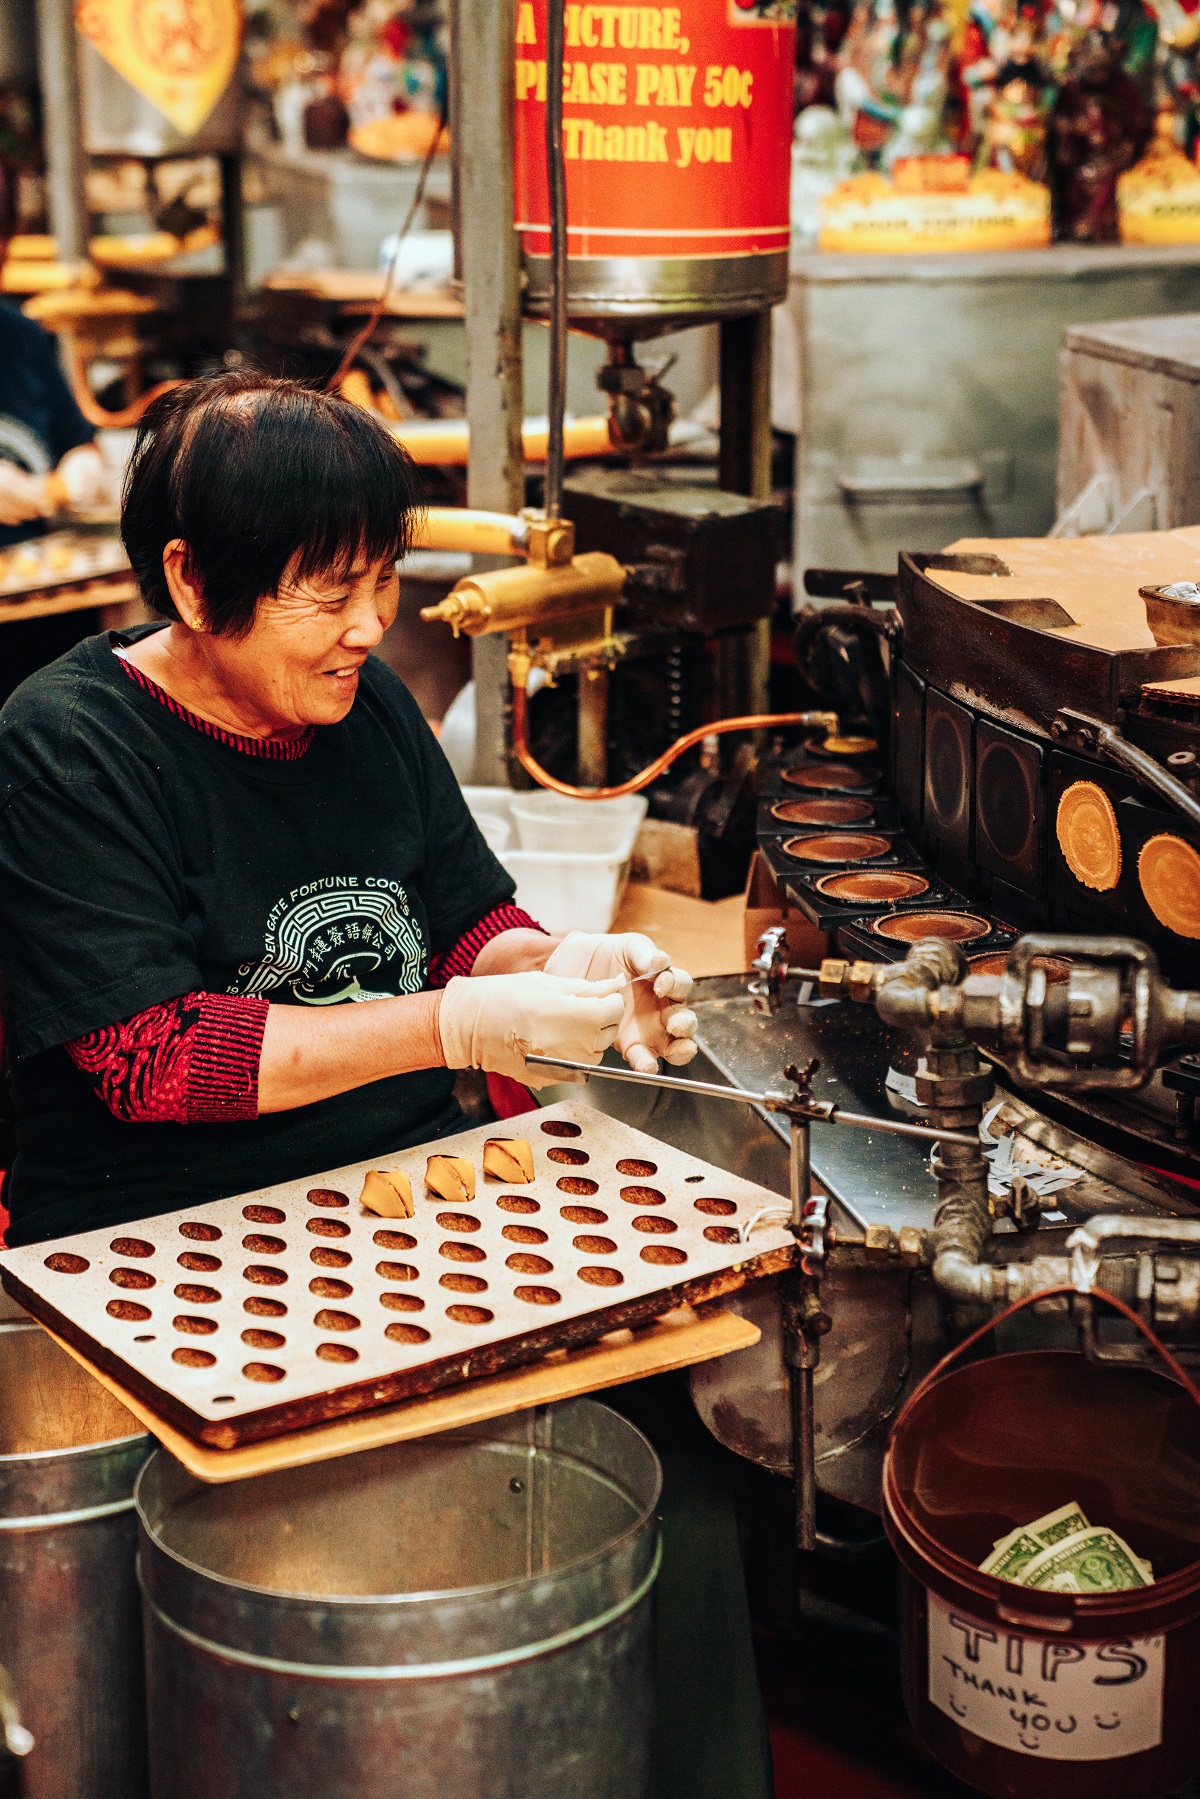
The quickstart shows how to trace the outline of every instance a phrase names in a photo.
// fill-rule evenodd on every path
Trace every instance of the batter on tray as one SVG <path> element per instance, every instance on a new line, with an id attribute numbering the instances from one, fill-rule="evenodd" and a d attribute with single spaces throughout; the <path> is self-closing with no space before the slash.
<path id="1" fill-rule="evenodd" d="M 133 453 L 122 516 L 122 536 L 146 601 L 166 622 L 91 638 L 24 683 L 0 714 L 0 948 L 18 1149 L 4 1189 L 13 1245 L 127 1221 L 391 1152 L 460 1128 L 453 1071 L 475 1067 L 539 1085 L 524 1056 L 536 1051 L 594 1063 L 614 1042 L 635 1068 L 692 1056 L 691 979 L 642 935 L 548 935 L 513 903 L 514 883 L 486 845 L 433 735 L 403 683 L 371 654 L 397 613 L 398 569 L 419 497 L 415 470 L 393 438 L 362 410 L 294 383 L 240 373 L 187 383 L 148 408 Z"/>

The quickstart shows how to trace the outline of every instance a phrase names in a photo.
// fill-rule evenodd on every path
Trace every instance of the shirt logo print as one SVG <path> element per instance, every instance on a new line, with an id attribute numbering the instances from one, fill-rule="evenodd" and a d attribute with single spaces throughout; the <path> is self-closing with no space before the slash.
<path id="1" fill-rule="evenodd" d="M 401 884 L 387 879 L 351 876 L 319 879 L 293 890 L 277 902 L 268 917 L 264 938 L 264 956 L 260 962 L 242 964 L 229 990 L 235 994 L 264 996 L 288 988 L 296 1001 L 313 1006 L 385 998 L 422 989 L 428 964 L 424 939 Z"/>

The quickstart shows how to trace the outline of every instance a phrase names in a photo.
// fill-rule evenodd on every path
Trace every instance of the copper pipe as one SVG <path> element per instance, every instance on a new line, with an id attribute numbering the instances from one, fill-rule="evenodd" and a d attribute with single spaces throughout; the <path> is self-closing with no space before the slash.
<path id="1" fill-rule="evenodd" d="M 513 683 L 512 702 L 513 749 L 520 764 L 540 786 L 567 796 L 587 800 L 602 800 L 639 792 L 661 775 L 681 756 L 708 736 L 770 729 L 815 727 L 837 731 L 836 715 L 820 711 L 744 716 L 726 719 L 704 725 L 684 735 L 637 775 L 619 784 L 600 788 L 582 788 L 561 782 L 538 764 L 528 749 L 527 730 L 527 693 L 524 683 L 518 680 Z"/>
<path id="2" fill-rule="evenodd" d="M 527 523 L 516 516 L 470 508 L 428 507 L 414 519 L 411 549 L 449 550 L 498 555 L 527 556 Z"/>
<path id="3" fill-rule="evenodd" d="M 181 385 L 181 380 L 168 380 L 157 383 L 124 408 L 110 411 L 98 404 L 89 387 L 82 358 L 72 332 L 62 329 L 58 335 L 63 349 L 67 375 L 73 398 L 86 421 L 95 428 L 123 428 L 136 426 L 153 400 Z"/>
<path id="4" fill-rule="evenodd" d="M 458 466 L 467 464 L 469 452 L 469 433 L 466 419 L 420 420 L 388 422 L 387 427 L 418 464 L 424 466 Z M 613 447 L 607 414 L 564 422 L 564 453 L 568 459 L 612 454 Z M 523 455 L 526 462 L 534 463 L 546 461 L 548 446 L 548 423 L 525 420 L 522 434 Z"/>

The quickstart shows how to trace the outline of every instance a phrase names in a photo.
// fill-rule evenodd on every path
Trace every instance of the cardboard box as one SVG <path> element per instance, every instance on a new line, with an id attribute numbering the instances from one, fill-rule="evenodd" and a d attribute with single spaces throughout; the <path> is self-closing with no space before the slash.
<path id="1" fill-rule="evenodd" d="M 756 851 L 751 861 L 743 903 L 743 945 L 746 969 L 750 968 L 757 954 L 759 937 L 769 928 L 786 923 L 789 954 L 793 965 L 815 967 L 828 952 L 828 938 L 793 907 L 786 907 L 784 898 L 760 853 Z"/>
<path id="2" fill-rule="evenodd" d="M 735 895 L 715 903 L 640 883 L 629 883 L 612 927 L 613 932 L 642 931 L 670 955 L 675 965 L 687 970 L 696 978 L 737 974 L 743 972 L 743 896 Z"/>

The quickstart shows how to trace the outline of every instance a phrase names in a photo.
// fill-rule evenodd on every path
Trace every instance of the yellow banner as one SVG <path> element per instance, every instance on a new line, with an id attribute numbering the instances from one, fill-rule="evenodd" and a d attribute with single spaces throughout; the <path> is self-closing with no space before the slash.
<path id="1" fill-rule="evenodd" d="M 241 0 L 76 0 L 76 26 L 108 62 L 184 135 L 196 133 L 217 104 L 233 76 L 239 53 L 242 23 Z"/>

